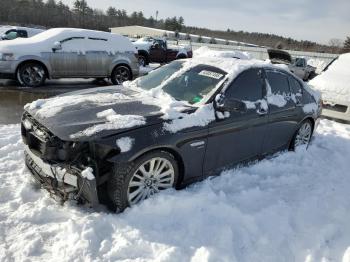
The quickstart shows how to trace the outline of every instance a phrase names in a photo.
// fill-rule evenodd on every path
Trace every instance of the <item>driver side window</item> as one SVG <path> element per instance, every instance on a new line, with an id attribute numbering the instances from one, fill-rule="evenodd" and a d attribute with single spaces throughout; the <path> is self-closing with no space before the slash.
<path id="1" fill-rule="evenodd" d="M 85 48 L 85 38 L 83 37 L 69 37 L 71 38 L 67 38 L 60 41 L 62 48 L 63 51 L 68 52 L 74 52 L 83 51 Z"/>
<path id="2" fill-rule="evenodd" d="M 255 102 L 263 98 L 264 94 L 263 93 L 263 85 L 262 70 L 257 68 L 252 68 L 254 69 L 249 69 L 240 74 L 231 84 L 228 88 L 225 93 L 225 97 L 228 98 L 243 101 Z"/>

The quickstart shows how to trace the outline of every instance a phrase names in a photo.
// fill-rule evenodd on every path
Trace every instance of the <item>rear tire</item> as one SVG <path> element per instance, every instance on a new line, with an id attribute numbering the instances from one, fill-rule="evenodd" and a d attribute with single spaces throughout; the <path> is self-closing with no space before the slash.
<path id="1" fill-rule="evenodd" d="M 111 80 L 114 85 L 119 85 L 126 81 L 127 81 L 132 79 L 132 75 L 131 71 L 127 66 L 123 65 L 119 65 L 114 68 L 111 75 Z"/>
<path id="2" fill-rule="evenodd" d="M 30 87 L 38 87 L 44 84 L 47 77 L 45 67 L 39 63 L 33 62 L 29 62 L 20 66 L 18 70 L 17 71 L 17 79 L 19 83 L 23 86 Z"/>
<path id="3" fill-rule="evenodd" d="M 136 204 L 156 193 L 164 189 L 174 187 L 177 183 L 179 172 L 178 165 L 175 159 L 170 153 L 162 151 L 153 151 L 142 156 L 133 162 L 128 164 L 116 166 L 114 173 L 110 180 L 108 182 L 107 188 L 112 210 L 118 213 L 122 212 L 126 208 Z"/>
<path id="4" fill-rule="evenodd" d="M 303 121 L 299 128 L 294 135 L 291 144 L 290 149 L 293 150 L 294 150 L 298 147 L 304 145 L 308 146 L 308 145 L 310 142 L 312 136 L 313 130 L 313 125 L 311 121 L 307 119 L 308 120 Z"/>

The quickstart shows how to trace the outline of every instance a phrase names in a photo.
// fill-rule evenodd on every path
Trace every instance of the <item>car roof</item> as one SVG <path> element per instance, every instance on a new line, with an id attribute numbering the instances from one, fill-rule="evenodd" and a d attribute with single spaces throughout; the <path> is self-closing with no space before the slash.
<path id="1" fill-rule="evenodd" d="M 284 65 L 272 64 L 268 61 L 264 61 L 255 59 L 245 60 L 226 57 L 209 57 L 202 56 L 198 57 L 195 57 L 191 59 L 186 59 L 184 64 L 184 68 L 189 67 L 187 68 L 193 67 L 197 65 L 202 64 L 213 66 L 218 68 L 226 72 L 233 78 L 243 71 L 250 68 L 262 68 L 276 70 L 285 72 L 289 72 L 288 66 Z"/>

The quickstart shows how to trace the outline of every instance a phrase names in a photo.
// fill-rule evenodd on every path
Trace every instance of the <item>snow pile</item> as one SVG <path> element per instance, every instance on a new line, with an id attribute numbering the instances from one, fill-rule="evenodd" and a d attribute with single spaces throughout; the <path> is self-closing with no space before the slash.
<path id="1" fill-rule="evenodd" d="M 121 153 L 130 151 L 134 143 L 134 139 L 129 137 L 124 137 L 116 140 L 116 144 L 120 149 Z"/>
<path id="2" fill-rule="evenodd" d="M 114 104 L 116 101 L 129 100 L 133 98 L 117 92 L 111 95 L 107 93 L 87 94 L 75 95 L 64 95 L 46 99 L 40 99 L 28 104 L 23 108 L 31 110 L 36 110 L 35 115 L 41 118 L 48 118 L 53 116 L 63 111 L 66 107 L 70 107 L 75 105 L 84 104 L 84 105 L 91 104 L 98 106 L 105 106 Z"/>
<path id="3" fill-rule="evenodd" d="M 194 57 L 213 57 L 230 58 L 234 58 L 246 60 L 252 59 L 252 55 L 247 52 L 233 51 L 223 51 L 213 50 L 206 46 L 202 46 L 194 51 Z"/>
<path id="4" fill-rule="evenodd" d="M 309 84 L 318 90 L 322 92 L 322 96 L 324 100 L 333 102 L 337 102 L 350 103 L 350 74 L 349 70 L 350 66 L 350 54 L 344 54 L 340 55 L 338 59 L 334 61 L 326 71 L 321 73 L 320 75 L 309 81 Z"/>
<path id="5" fill-rule="evenodd" d="M 224 172 L 221 176 L 207 180 L 180 191 L 168 190 L 118 215 L 110 213 L 101 207 L 101 211 L 95 211 L 70 203 L 61 206 L 51 199 L 46 191 L 34 187 L 29 177 L 29 173 L 24 167 L 19 125 L 0 126 L 0 261 L 47 261 L 51 260 L 68 261 L 219 261 L 267 261 L 271 262 L 290 261 L 306 261 L 310 262 L 325 261 L 350 262 L 350 206 L 349 195 L 350 181 L 348 156 L 350 155 L 350 126 L 337 123 L 322 119 L 313 142 L 307 151 L 300 149 L 297 153 L 291 152 L 283 153 L 250 166 Z"/>
<path id="6" fill-rule="evenodd" d="M 135 115 L 123 115 L 117 114 L 113 109 L 109 109 L 104 111 L 97 113 L 97 118 L 104 118 L 107 120 L 104 123 L 95 125 L 71 135 L 69 136 L 73 139 L 90 136 L 94 135 L 102 131 L 107 130 L 112 130 L 125 129 L 133 127 L 140 126 L 146 124 L 146 120 L 143 116 Z"/>
<path id="7" fill-rule="evenodd" d="M 170 190 L 144 202 L 120 215 L 111 214 L 105 211 L 95 212 L 70 204 L 62 207 L 49 198 L 48 194 L 34 188 L 28 178 L 28 172 L 23 168 L 22 151 L 23 147 L 20 141 L 19 126 L 0 126 L 0 208 L 2 212 L 0 219 L 0 260 L 45 260 L 55 258 L 65 261 L 78 260 L 126 260 L 191 261 L 290 261 L 336 261 L 349 262 L 350 238 L 348 189 L 350 185 L 349 164 L 347 157 L 350 153 L 350 127 L 325 120 L 322 120 L 314 142 L 307 151 L 283 153 L 275 158 L 262 161 L 254 165 L 235 170 L 226 171 L 223 175 L 177 192 Z"/>
<path id="8" fill-rule="evenodd" d="M 94 180 L 95 178 L 94 174 L 93 173 L 93 169 L 90 167 L 89 167 L 85 169 L 81 172 L 81 175 L 82 177 L 87 179 L 90 180 Z"/>

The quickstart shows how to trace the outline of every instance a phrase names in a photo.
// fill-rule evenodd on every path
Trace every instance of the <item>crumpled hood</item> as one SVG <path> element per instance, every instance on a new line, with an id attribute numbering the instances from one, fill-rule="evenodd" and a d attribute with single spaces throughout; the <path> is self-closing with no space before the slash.
<path id="1" fill-rule="evenodd" d="M 90 140 L 126 131 L 141 126 L 121 126 L 117 129 L 104 130 L 100 131 L 93 135 L 76 137 L 71 136 L 94 126 L 109 123 L 105 117 L 98 116 L 102 112 L 113 111 L 120 116 L 128 116 L 143 117 L 144 121 L 143 126 L 162 122 L 160 110 L 160 107 L 153 105 L 142 103 L 142 100 L 137 96 L 138 92 L 122 86 L 111 86 L 109 87 L 102 87 L 82 90 L 61 95 L 53 98 L 45 99 L 40 99 L 25 106 L 25 110 L 41 124 L 62 140 L 70 141 L 71 140 Z"/>

